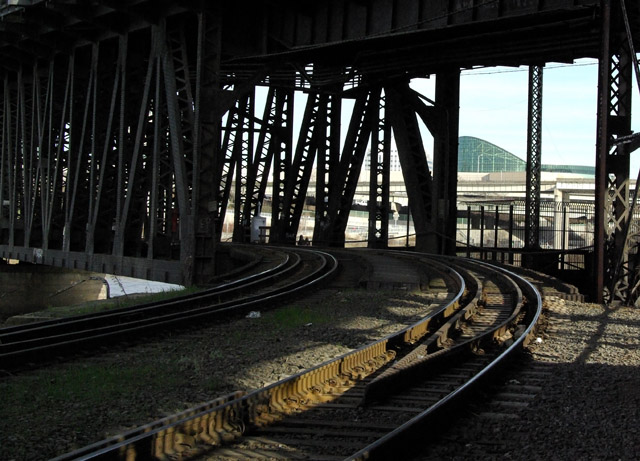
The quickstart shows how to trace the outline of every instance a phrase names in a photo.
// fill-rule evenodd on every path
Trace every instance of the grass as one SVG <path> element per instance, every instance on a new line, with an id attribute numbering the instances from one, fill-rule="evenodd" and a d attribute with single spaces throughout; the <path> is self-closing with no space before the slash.
<path id="1" fill-rule="evenodd" d="M 332 320 L 329 315 L 318 311 L 303 307 L 293 305 L 284 307 L 267 313 L 262 317 L 264 322 L 274 329 L 285 330 L 295 329 L 310 324 L 324 324 L 328 323 Z"/>
<path id="2" fill-rule="evenodd" d="M 11 402 L 11 405 L 0 405 L 0 420 L 10 420 L 18 417 L 22 414 L 37 414 L 45 408 L 52 410 L 76 402 L 88 407 L 99 407 L 106 402 L 127 398 L 149 387 L 156 387 L 168 389 L 178 383 L 178 369 L 159 374 L 152 364 L 141 365 L 137 364 L 131 366 L 115 365 L 86 364 L 82 367 L 72 366 L 55 369 L 41 370 L 22 378 L 20 387 L 6 381 L 0 381 L 0 394 L 5 402 Z"/>
<path id="3" fill-rule="evenodd" d="M 0 444 L 12 459 L 47 459 L 165 416 L 237 390 L 250 390 L 297 372 L 307 359 L 296 357 L 306 349 L 300 343 L 307 341 L 316 345 L 324 345 L 328 338 L 339 349 L 358 347 L 367 335 L 355 329 L 353 341 L 344 343 L 342 331 L 335 339 L 333 333 L 360 312 L 363 305 L 367 304 L 367 312 L 376 318 L 388 314 L 389 299 L 411 298 L 406 294 L 384 293 L 368 294 L 366 304 L 362 300 L 362 291 L 343 290 L 331 294 L 323 301 L 302 299 L 276 309 L 263 311 L 260 318 L 242 318 L 185 334 L 170 332 L 132 348 L 113 347 L 100 354 L 26 372 L 14 376 L 0 372 Z M 136 302 L 146 302 L 157 295 L 135 298 Z M 186 292 L 175 292 L 159 295 L 172 297 Z M 324 362 L 329 357 L 322 355 L 316 359 Z"/>

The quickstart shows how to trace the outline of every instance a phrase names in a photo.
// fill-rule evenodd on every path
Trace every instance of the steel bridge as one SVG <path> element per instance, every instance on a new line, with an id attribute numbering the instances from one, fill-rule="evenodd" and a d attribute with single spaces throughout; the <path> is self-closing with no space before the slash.
<path id="1" fill-rule="evenodd" d="M 593 291 L 597 300 L 635 302 L 638 282 L 632 210 L 636 201 L 629 196 L 629 157 L 640 141 L 631 131 L 631 87 L 640 32 L 640 6 L 631 0 L 247 0 L 210 2 L 194 0 L 2 0 L 0 10 L 0 113 L 1 135 L 0 194 L 0 257 L 182 283 L 205 283 L 215 272 L 216 246 L 228 204 L 234 201 L 234 241 L 244 241 L 244 230 L 263 202 L 268 181 L 273 181 L 271 242 L 294 243 L 312 172 L 316 171 L 314 245 L 344 245 L 345 226 L 368 144 L 372 151 L 369 202 L 369 247 L 386 247 L 388 229 L 390 137 L 394 133 L 417 235 L 416 250 L 450 254 L 454 249 L 460 71 L 479 66 L 530 66 L 527 169 L 527 246 L 535 249 L 538 243 L 543 72 L 545 62 L 569 62 L 586 57 L 599 59 L 598 126 L 596 156 L 596 199 L 598 211 L 594 251 Z M 435 77 L 435 100 L 425 97 L 408 86 L 412 77 Z M 424 123 L 434 138 L 433 172 L 427 163 L 419 123 Z M 304 94 L 307 102 L 298 131 L 294 133 L 294 100 Z M 268 89 L 263 116 L 253 115 L 258 86 Z M 350 99 L 354 106 L 347 127 L 341 127 L 342 102 Z"/>

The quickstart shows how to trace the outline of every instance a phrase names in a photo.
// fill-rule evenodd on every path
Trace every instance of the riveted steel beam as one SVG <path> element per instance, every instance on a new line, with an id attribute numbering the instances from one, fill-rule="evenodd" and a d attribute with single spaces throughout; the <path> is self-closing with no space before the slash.
<path id="1" fill-rule="evenodd" d="M 458 149 L 460 93 L 460 71 L 456 69 L 442 71 L 436 75 L 436 82 L 435 107 L 428 111 L 426 105 L 422 103 L 418 111 L 434 138 L 433 171 L 434 202 L 432 206 L 434 211 L 432 218 L 437 234 L 439 254 L 455 254 L 456 241 L 455 241 L 457 218 L 456 209 Z M 430 120 L 437 116 L 437 121 L 428 122 L 426 114 L 430 114 Z"/>
<path id="2" fill-rule="evenodd" d="M 319 147 L 319 136 L 321 120 L 326 117 L 328 97 L 314 90 L 309 94 L 300 129 L 300 134 L 290 169 L 285 179 L 285 193 L 283 199 L 282 212 L 279 218 L 278 226 L 274 231 L 274 241 L 281 243 L 294 243 L 305 203 L 307 190 L 313 166 Z"/>
<path id="3" fill-rule="evenodd" d="M 378 101 L 379 107 L 377 116 L 372 118 L 373 125 L 371 131 L 371 159 L 369 185 L 370 183 L 368 210 L 369 214 L 368 223 L 368 248 L 387 248 L 389 236 L 389 216 L 390 212 L 389 199 L 391 151 L 391 127 L 386 118 L 386 103 L 384 94 L 381 94 Z"/>
<path id="4" fill-rule="evenodd" d="M 374 123 L 379 113 L 379 100 L 381 89 L 378 85 L 371 88 L 361 89 L 357 95 L 352 113 L 341 156 L 335 186 L 331 188 L 329 199 L 329 213 L 327 234 L 329 237 L 328 241 L 331 246 L 344 246 L 348 219 L 359 177 Z"/>
<path id="5" fill-rule="evenodd" d="M 611 1 L 605 0 L 603 4 L 602 27 L 602 49 L 599 63 L 598 116 L 598 127 L 596 169 L 596 212 L 595 235 L 595 300 L 609 302 L 625 301 L 629 285 L 629 271 L 619 271 L 619 266 L 627 266 L 629 257 L 624 229 L 626 221 L 630 219 L 629 174 L 629 146 L 625 144 L 617 144 L 613 141 L 619 136 L 628 136 L 631 132 L 631 97 L 632 59 L 626 33 L 612 27 L 615 21 L 620 18 L 619 9 L 614 8 Z"/>
<path id="6" fill-rule="evenodd" d="M 540 190 L 541 172 L 542 120 L 543 85 L 543 66 L 530 66 L 529 71 L 528 116 L 527 145 L 527 157 L 525 211 L 525 249 L 539 249 Z"/>
<path id="7" fill-rule="evenodd" d="M 318 129 L 318 152 L 316 162 L 315 221 L 313 239 L 313 246 L 323 246 L 329 244 L 330 240 L 329 230 L 330 226 L 330 203 L 331 189 L 337 186 L 336 177 L 340 159 L 340 125 L 342 102 L 340 92 L 334 88 L 334 92 L 329 92 L 324 96 L 327 100 L 326 109 L 322 114 L 324 119 L 319 120 Z"/>
<path id="8" fill-rule="evenodd" d="M 426 154 L 418 123 L 417 115 L 415 109 L 416 105 L 422 104 L 417 95 L 409 87 L 407 83 L 403 85 L 386 86 L 388 116 L 392 126 L 398 149 L 398 153 L 407 190 L 410 207 L 413 218 L 416 235 L 416 248 L 418 251 L 438 253 L 438 245 L 433 220 L 433 181 L 427 161 Z"/>

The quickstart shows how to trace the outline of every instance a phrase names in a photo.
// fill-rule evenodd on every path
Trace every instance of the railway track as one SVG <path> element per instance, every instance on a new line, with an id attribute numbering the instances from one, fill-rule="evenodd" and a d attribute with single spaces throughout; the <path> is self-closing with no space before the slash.
<path id="1" fill-rule="evenodd" d="M 0 368 L 5 370 L 67 356 L 124 341 L 137 341 L 142 336 L 152 335 L 170 329 L 193 326 L 203 322 L 242 315 L 258 307 L 265 309 L 268 305 L 290 298 L 332 276 L 337 269 L 337 262 L 333 256 L 319 251 L 295 249 L 261 249 L 262 257 L 249 263 L 242 274 L 237 274 L 235 279 L 228 281 L 219 281 L 217 285 L 199 292 L 165 301 L 153 302 L 91 314 L 28 324 L 0 329 Z"/>
<path id="2" fill-rule="evenodd" d="M 291 377 L 250 393 L 234 394 L 141 427 L 118 436 L 61 456 L 57 460 L 78 459 L 244 459 L 253 458 L 282 459 L 386 459 L 408 450 L 414 443 L 416 434 L 424 434 L 425 428 L 437 426 L 448 411 L 509 357 L 521 350 L 530 337 L 541 310 L 541 297 L 531 283 L 503 269 L 467 260 L 428 258 L 424 256 L 402 254 L 393 257 L 410 258 L 440 271 L 448 292 L 438 307 L 420 321 L 380 340 Z"/>

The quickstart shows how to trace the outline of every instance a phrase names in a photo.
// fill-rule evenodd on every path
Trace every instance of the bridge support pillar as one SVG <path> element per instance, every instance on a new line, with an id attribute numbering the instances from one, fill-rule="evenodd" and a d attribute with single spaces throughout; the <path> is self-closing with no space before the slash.
<path id="1" fill-rule="evenodd" d="M 391 128 L 386 119 L 385 96 L 381 94 L 378 101 L 379 107 L 377 116 L 372 119 L 373 124 L 371 134 L 372 138 L 371 143 L 370 182 L 368 215 L 368 248 L 387 248 L 389 235 L 389 208 L 391 136 Z"/>
<path id="2" fill-rule="evenodd" d="M 528 112 L 527 149 L 526 182 L 525 213 L 525 249 L 530 251 L 540 249 L 539 236 L 540 202 L 541 162 L 542 130 L 543 73 L 543 66 L 529 66 Z M 532 268 L 535 259 L 526 253 L 523 257 L 523 265 Z"/>
<path id="3" fill-rule="evenodd" d="M 629 165 L 630 149 L 628 144 L 616 143 L 617 139 L 631 134 L 632 58 L 627 37 L 623 28 L 612 28 L 612 23 L 620 18 L 617 7 L 614 11 L 611 1 L 604 1 L 602 13 L 602 39 L 599 71 L 595 191 L 596 213 L 594 251 L 594 299 L 598 302 L 626 301 L 629 285 L 628 275 L 619 268 L 627 265 L 629 248 L 626 248 L 626 222 L 629 218 Z"/>
<path id="4" fill-rule="evenodd" d="M 434 140 L 433 172 L 434 186 L 434 202 L 432 206 L 434 211 L 432 218 L 437 235 L 439 254 L 455 255 L 457 218 L 456 213 L 458 151 L 459 119 L 460 77 L 460 71 L 457 69 L 437 74 L 436 81 L 436 106 L 441 121 L 437 124 L 437 131 L 433 132 Z"/>
<path id="5" fill-rule="evenodd" d="M 407 192 L 416 235 L 415 240 L 415 247 L 417 251 L 432 253 L 438 253 L 438 243 L 433 221 L 433 181 L 427 161 L 426 154 L 418 123 L 417 112 L 433 112 L 433 108 L 424 106 L 418 95 L 407 84 L 384 88 L 387 92 L 387 99 L 388 117 L 393 129 Z"/>

